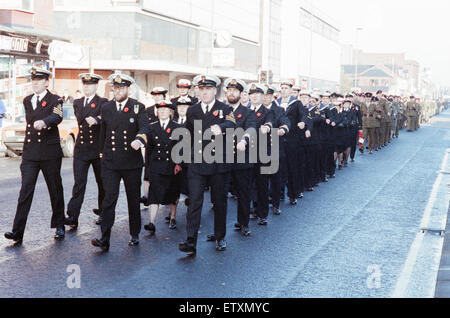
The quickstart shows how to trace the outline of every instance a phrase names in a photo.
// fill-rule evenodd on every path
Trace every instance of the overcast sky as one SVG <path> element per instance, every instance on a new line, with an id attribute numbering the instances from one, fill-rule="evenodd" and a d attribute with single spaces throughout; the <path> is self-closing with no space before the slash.
<path id="1" fill-rule="evenodd" d="M 450 38 L 448 34 L 450 30 L 450 0 L 377 0 L 373 1 L 363 0 L 311 0 L 312 3 L 337 21 L 341 30 L 341 42 L 354 44 L 356 36 L 356 27 L 364 28 L 359 34 L 358 47 L 367 52 L 401 53 L 405 51 L 407 59 L 415 59 L 424 67 L 430 67 L 433 80 L 439 85 L 450 86 Z"/>

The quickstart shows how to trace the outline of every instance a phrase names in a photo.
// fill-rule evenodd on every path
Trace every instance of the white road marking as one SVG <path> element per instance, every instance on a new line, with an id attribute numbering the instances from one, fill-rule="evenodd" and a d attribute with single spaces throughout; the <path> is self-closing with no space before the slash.
<path id="1" fill-rule="evenodd" d="M 391 296 L 393 298 L 404 298 L 409 284 L 414 267 L 416 263 L 418 254 L 420 249 L 422 245 L 425 234 L 421 230 L 417 235 L 411 246 L 410 250 L 398 280 L 394 291 Z M 440 172 L 433 186 L 427 205 L 425 209 L 420 228 L 424 229 L 428 228 L 431 213 L 437 197 L 439 188 L 442 182 L 443 176 Z M 448 149 L 441 164 L 441 171 L 445 171 L 447 165 L 449 154 Z"/>

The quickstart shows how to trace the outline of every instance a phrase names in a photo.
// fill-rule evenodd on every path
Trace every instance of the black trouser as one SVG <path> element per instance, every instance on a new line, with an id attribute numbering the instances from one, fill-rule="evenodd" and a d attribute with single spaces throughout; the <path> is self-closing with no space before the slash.
<path id="1" fill-rule="evenodd" d="M 282 184 L 282 176 L 284 171 L 287 168 L 282 166 L 286 164 L 285 162 L 285 158 L 280 158 L 280 168 L 277 173 L 274 174 L 269 176 L 270 186 L 270 196 L 272 200 L 272 206 L 276 208 L 280 207 Z"/>
<path id="2" fill-rule="evenodd" d="M 320 147 L 319 157 L 320 173 L 320 179 L 321 181 L 325 179 L 326 178 L 327 170 L 327 145 L 325 142 L 321 142 Z"/>
<path id="3" fill-rule="evenodd" d="M 226 235 L 227 196 L 226 189 L 226 180 L 228 173 L 218 173 L 214 175 L 200 175 L 188 169 L 189 196 L 191 203 L 188 208 L 186 216 L 187 222 L 187 239 L 196 246 L 198 237 L 198 231 L 200 227 L 204 196 L 204 190 L 207 185 L 211 185 L 211 192 L 212 200 L 214 203 L 214 234 L 217 240 L 223 240 Z"/>
<path id="4" fill-rule="evenodd" d="M 64 199 L 62 181 L 60 173 L 61 170 L 62 158 L 44 161 L 33 161 L 23 160 L 20 167 L 21 170 L 22 182 L 13 228 L 13 232 L 17 232 L 20 236 L 24 233 L 34 194 L 36 182 L 40 171 L 42 172 L 49 191 L 52 209 L 51 228 L 56 228 L 64 225 Z"/>
<path id="5" fill-rule="evenodd" d="M 75 182 L 72 193 L 72 197 L 68 204 L 67 211 L 68 216 L 72 217 L 78 220 L 80 212 L 84 199 L 86 188 L 89 169 L 90 165 L 92 165 L 95 176 L 96 181 L 98 188 L 98 207 L 101 211 L 102 207 L 102 203 L 104 198 L 104 194 L 103 183 L 101 177 L 101 159 L 91 160 L 87 161 L 74 158 L 73 164 L 74 178 Z"/>
<path id="6" fill-rule="evenodd" d="M 250 214 L 250 203 L 251 199 L 250 197 L 252 181 L 252 168 L 248 168 L 250 169 L 236 170 L 232 171 L 227 178 L 230 182 L 232 186 L 238 201 L 237 218 L 238 223 L 242 226 L 248 226 L 249 222 Z M 227 187 L 228 192 L 230 188 L 230 183 Z"/>
<path id="7" fill-rule="evenodd" d="M 286 151 L 286 155 L 285 166 L 288 168 L 284 171 L 287 171 L 287 179 L 288 197 L 292 199 L 296 198 L 299 192 L 299 185 L 298 178 L 301 162 L 299 159 L 299 147 L 297 143 L 291 145 L 292 141 L 288 143 L 286 140 L 285 146 Z M 282 190 L 284 187 L 282 184 Z"/>
<path id="8" fill-rule="evenodd" d="M 333 143 L 327 143 L 326 146 L 327 166 L 327 173 L 330 177 L 334 175 L 335 175 L 336 165 L 336 161 L 334 158 L 335 148 L 335 144 Z"/>
<path id="9" fill-rule="evenodd" d="M 298 151 L 297 155 L 298 161 L 297 166 L 298 164 L 297 181 L 297 194 L 304 193 L 305 191 L 305 175 L 307 158 L 306 155 L 306 149 L 304 145 L 300 145 Z"/>
<path id="10" fill-rule="evenodd" d="M 357 142 L 359 135 L 359 130 L 356 128 L 352 128 L 351 135 L 352 137 L 350 157 L 352 159 L 356 158 L 355 157 L 357 146 Z"/>
<path id="11" fill-rule="evenodd" d="M 306 145 L 306 155 L 305 178 L 305 188 L 313 188 L 315 184 L 319 182 L 320 168 L 320 162 L 318 159 L 318 155 L 319 149 L 318 144 Z"/>
<path id="12" fill-rule="evenodd" d="M 101 227 L 102 233 L 102 239 L 109 241 L 112 227 L 113 227 L 115 219 L 115 210 L 119 195 L 120 187 L 120 181 L 123 179 L 127 197 L 130 233 L 132 237 L 138 237 L 141 230 L 141 221 L 140 200 L 141 184 L 142 168 L 129 170 L 113 170 L 102 166 L 102 176 L 105 192 L 105 197 L 102 206 L 102 217 L 103 219 Z"/>
<path id="13" fill-rule="evenodd" d="M 269 179 L 270 175 L 264 174 L 261 173 L 261 169 L 262 165 L 260 164 L 255 164 L 253 168 L 253 177 L 255 181 L 256 186 L 257 198 L 256 215 L 260 218 L 267 218 L 269 210 Z"/>

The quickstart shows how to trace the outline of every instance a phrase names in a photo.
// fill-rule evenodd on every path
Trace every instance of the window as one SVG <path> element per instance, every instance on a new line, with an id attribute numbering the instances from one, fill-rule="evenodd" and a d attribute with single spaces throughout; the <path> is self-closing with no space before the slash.
<path id="1" fill-rule="evenodd" d="M 0 1 L 0 9 L 11 9 L 20 10 L 33 11 L 33 4 L 34 0 L 4 0 Z"/>

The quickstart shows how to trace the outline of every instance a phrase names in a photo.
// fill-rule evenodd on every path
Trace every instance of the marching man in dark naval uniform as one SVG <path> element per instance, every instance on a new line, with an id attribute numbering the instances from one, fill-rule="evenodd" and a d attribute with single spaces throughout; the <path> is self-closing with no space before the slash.
<path id="1" fill-rule="evenodd" d="M 187 122 L 186 127 L 190 131 L 192 140 L 192 162 L 188 166 L 189 193 L 191 203 L 188 208 L 187 215 L 187 240 L 179 244 L 179 249 L 190 256 L 195 255 L 203 205 L 204 190 L 209 178 L 214 205 L 214 235 L 216 239 L 216 251 L 224 251 L 227 246 L 225 239 L 226 231 L 226 222 L 227 202 L 225 184 L 231 166 L 225 163 L 226 153 L 223 154 L 223 163 L 216 159 L 213 163 L 207 163 L 203 155 L 206 147 L 221 138 L 225 146 L 225 133 L 227 128 L 235 128 L 236 122 L 233 113 L 232 108 L 216 100 L 217 88 L 221 82 L 216 76 L 199 75 L 193 80 L 194 85 L 198 85 L 201 102 L 190 107 L 187 113 Z M 210 128 L 213 135 L 212 140 L 202 140 L 202 135 Z M 201 125 L 201 129 L 197 126 Z"/>
<path id="2" fill-rule="evenodd" d="M 78 226 L 78 220 L 83 202 L 86 189 L 89 168 L 92 164 L 98 188 L 98 209 L 92 210 L 96 215 L 100 216 L 102 203 L 104 196 L 103 184 L 101 178 L 100 142 L 99 141 L 101 118 L 101 107 L 109 100 L 99 97 L 96 93 L 99 81 L 103 78 L 99 75 L 88 73 L 78 75 L 82 81 L 85 97 L 75 100 L 73 105 L 75 114 L 79 127 L 79 132 L 75 147 L 73 165 L 74 178 L 75 182 L 72 193 L 72 197 L 68 205 L 67 210 L 68 216 L 65 221 L 65 224 L 70 226 L 75 230 Z"/>
<path id="3" fill-rule="evenodd" d="M 249 150 L 251 143 L 251 138 L 257 138 L 246 131 L 252 128 L 256 130 L 256 113 L 251 111 L 250 108 L 243 106 L 240 102 L 242 92 L 246 89 L 246 85 L 242 80 L 229 78 L 223 83 L 226 90 L 226 95 L 227 103 L 232 107 L 237 129 L 242 128 L 245 133 L 240 139 L 236 135 L 234 139 L 234 162 L 230 176 L 231 182 L 236 192 L 238 202 L 237 209 L 237 222 L 234 227 L 242 232 L 242 236 L 249 236 L 251 232 L 249 228 L 250 212 L 250 197 L 252 181 L 253 164 L 250 163 Z M 238 156 L 239 152 L 245 154 L 245 160 L 238 163 Z"/>
<path id="4" fill-rule="evenodd" d="M 17 245 L 22 243 L 28 215 L 31 207 L 36 183 L 40 170 L 43 174 L 49 191 L 52 208 L 51 228 L 56 228 L 55 240 L 60 240 L 65 238 L 64 217 L 64 202 L 62 181 L 60 172 L 63 154 L 60 144 L 60 138 L 58 126 L 63 121 L 63 113 L 62 108 L 63 100 L 58 96 L 51 93 L 47 89 L 51 72 L 43 69 L 31 68 L 32 87 L 34 94 L 26 97 L 23 102 L 25 110 L 26 128 L 21 167 L 22 183 L 15 217 L 12 232 L 5 233 L 5 238 L 15 241 Z"/>
<path id="5" fill-rule="evenodd" d="M 130 87 L 134 82 L 133 78 L 124 74 L 118 73 L 112 75 L 107 79 L 113 83 L 114 100 L 103 105 L 101 114 L 102 120 L 100 142 L 102 153 L 102 178 L 105 190 L 105 196 L 102 207 L 102 222 L 101 226 L 102 238 L 92 240 L 92 245 L 99 247 L 104 251 L 108 251 L 110 246 L 110 237 L 115 218 L 115 210 L 119 194 L 121 180 L 123 180 L 127 196 L 131 240 L 129 246 L 138 246 L 141 227 L 140 194 L 142 169 L 144 165 L 141 148 L 146 146 L 149 127 L 144 105 L 136 100 L 128 97 Z"/>

